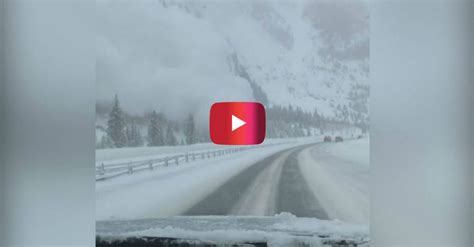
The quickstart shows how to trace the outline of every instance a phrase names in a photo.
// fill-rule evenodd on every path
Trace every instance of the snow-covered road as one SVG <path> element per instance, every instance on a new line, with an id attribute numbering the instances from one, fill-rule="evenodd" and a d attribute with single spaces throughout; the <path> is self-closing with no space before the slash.
<path id="1" fill-rule="evenodd" d="M 301 217 L 315 217 L 321 219 L 328 219 L 327 215 L 321 207 L 315 195 L 311 192 L 304 179 L 299 169 L 297 160 L 296 158 L 301 151 L 313 146 L 323 144 L 307 144 L 281 151 L 270 156 L 256 163 L 230 180 L 213 193 L 185 213 L 191 215 L 237 215 L 270 216 L 283 212 L 288 212 Z"/>
<path id="2" fill-rule="evenodd" d="M 343 221 L 364 224 L 368 223 L 369 212 L 368 177 L 369 173 L 368 156 L 368 141 L 363 139 L 336 143 L 290 144 L 249 151 L 243 155 L 234 155 L 203 161 L 190 165 L 171 167 L 148 174 L 142 174 L 98 183 L 96 189 L 97 202 L 96 207 L 98 220 L 117 219 L 154 218 L 181 215 L 238 215 L 269 216 L 284 212 L 288 212 L 300 217 L 314 217 L 320 219 L 339 219 Z"/>
<path id="3" fill-rule="evenodd" d="M 237 153 L 206 160 L 201 160 L 182 165 L 165 167 L 151 171 L 120 177 L 110 180 L 96 182 L 96 220 L 123 219 L 152 218 L 180 215 L 211 193 L 219 188 L 227 181 L 255 163 L 275 153 L 297 145 L 296 143 L 290 143 L 246 151 L 244 155 Z"/>
<path id="4" fill-rule="evenodd" d="M 231 179 L 207 197 L 186 212 L 187 215 L 237 215 L 270 216 L 284 212 L 288 212 L 300 217 L 314 217 L 320 219 L 337 219 L 349 222 L 368 224 L 369 218 L 369 202 L 368 179 L 369 174 L 368 157 L 368 141 L 364 140 L 353 140 L 342 143 L 325 143 L 307 144 L 287 149 L 274 154 L 256 163 Z"/>

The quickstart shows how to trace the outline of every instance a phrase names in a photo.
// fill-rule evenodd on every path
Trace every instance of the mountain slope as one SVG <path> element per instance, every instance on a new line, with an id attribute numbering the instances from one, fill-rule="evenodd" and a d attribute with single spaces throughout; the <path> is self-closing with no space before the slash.
<path id="1" fill-rule="evenodd" d="M 168 112 L 163 105 L 171 100 L 149 98 L 148 93 L 143 93 L 145 100 L 128 99 L 125 95 L 125 105 L 135 105 L 129 111 L 157 109 L 172 117 L 174 113 L 184 111 L 195 112 L 205 125 L 209 103 L 220 100 L 258 100 L 269 106 L 276 105 L 300 107 L 307 112 L 317 111 L 325 117 L 356 124 L 368 125 L 369 79 L 369 41 L 368 12 L 364 2 L 344 0 L 334 1 L 321 0 L 288 2 L 272 1 L 232 1 L 224 2 L 183 0 L 179 1 L 159 0 L 155 1 L 139 0 L 131 2 L 124 1 L 114 5 L 108 1 L 99 1 L 99 13 L 103 13 L 103 32 L 99 32 L 99 50 L 113 50 L 115 55 L 99 54 L 98 68 L 105 76 L 98 76 L 99 98 L 106 97 L 111 88 L 122 94 L 133 92 L 139 94 L 142 88 L 149 90 L 150 86 L 141 86 L 131 89 L 123 84 L 138 83 L 153 85 L 154 90 L 166 91 L 168 95 L 189 99 L 193 106 L 182 106 L 175 100 L 171 102 L 178 108 Z M 195 90 L 186 91 L 187 77 L 200 84 L 203 92 L 214 91 L 214 95 Z M 134 71 L 118 79 L 109 75 L 108 71 Z M 170 83 L 183 90 L 178 92 L 171 89 Z M 129 39 L 123 30 L 134 30 L 126 34 L 134 36 Z M 120 22 L 113 22 L 117 17 L 121 17 Z M 112 77 L 116 81 L 109 86 Z M 142 51 L 149 46 L 148 53 Z M 107 49 L 101 47 L 105 42 Z"/>

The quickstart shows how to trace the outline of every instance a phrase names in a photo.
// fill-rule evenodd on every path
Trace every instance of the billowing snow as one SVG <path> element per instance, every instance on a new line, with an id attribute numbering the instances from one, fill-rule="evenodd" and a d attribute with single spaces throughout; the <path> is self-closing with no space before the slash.
<path id="1" fill-rule="evenodd" d="M 368 112 L 357 110 L 349 96 L 357 85 L 369 85 L 369 26 L 367 5 L 362 1 L 346 1 L 342 4 L 331 1 L 311 1 L 197 1 L 193 0 L 171 1 L 128 0 L 114 1 L 103 0 L 97 2 L 97 96 L 99 101 L 111 100 L 112 92 L 119 94 L 126 112 L 138 114 L 151 110 L 162 112 L 171 119 L 180 120 L 190 112 L 194 112 L 197 122 L 206 126 L 210 104 L 219 101 L 248 101 L 259 100 L 254 97 L 250 82 L 255 82 L 268 97 L 268 104 L 298 106 L 311 113 L 317 108 L 318 112 L 329 117 L 334 117 L 338 106 L 347 106 L 349 111 L 367 116 Z M 368 103 L 368 96 L 363 96 L 361 105 L 365 108 Z M 245 76 L 235 70 L 237 66 L 245 69 Z"/>

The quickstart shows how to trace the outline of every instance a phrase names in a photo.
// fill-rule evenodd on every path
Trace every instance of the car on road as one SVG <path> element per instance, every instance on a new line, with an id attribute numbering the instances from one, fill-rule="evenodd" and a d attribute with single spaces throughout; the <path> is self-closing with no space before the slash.
<path id="1" fill-rule="evenodd" d="M 332 140 L 331 136 L 325 136 L 323 141 L 326 142 L 332 142 Z"/>
<path id="2" fill-rule="evenodd" d="M 335 138 L 335 142 L 343 142 L 343 138 L 340 136 L 336 136 Z"/>

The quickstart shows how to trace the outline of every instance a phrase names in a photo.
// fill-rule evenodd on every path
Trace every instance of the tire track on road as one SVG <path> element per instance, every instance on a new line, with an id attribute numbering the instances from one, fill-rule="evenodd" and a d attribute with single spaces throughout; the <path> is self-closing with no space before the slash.
<path id="1" fill-rule="evenodd" d="M 230 212 L 231 215 L 250 215 L 265 216 L 274 215 L 276 208 L 276 204 L 278 196 L 278 182 L 280 179 L 282 171 L 286 158 L 293 150 L 293 148 L 282 153 L 274 160 L 265 167 L 251 183 L 243 194 L 243 195 L 233 207 Z"/>
<path id="2" fill-rule="evenodd" d="M 330 219 L 322 207 L 320 203 L 308 185 L 299 167 L 297 157 L 304 149 L 313 147 L 315 145 L 310 145 L 291 153 L 286 159 L 279 184 L 279 190 L 277 204 L 277 212 L 289 212 L 298 217 L 315 217 L 319 219 Z"/>
<path id="3" fill-rule="evenodd" d="M 328 219 L 327 215 L 314 195 L 309 188 L 299 169 L 297 156 L 303 149 L 316 145 L 314 144 L 307 144 L 278 152 L 258 162 L 232 178 L 225 184 L 184 213 L 186 215 L 253 215 L 257 216 L 274 215 L 281 212 L 288 212 L 301 217 L 315 217 L 321 219 Z"/>
<path id="4" fill-rule="evenodd" d="M 218 189 L 209 195 L 200 202 L 195 205 L 185 212 L 184 215 L 229 215 L 238 203 L 240 199 L 246 196 L 245 194 L 249 189 L 252 183 L 263 170 L 277 159 L 284 153 L 295 148 L 290 148 L 276 153 L 256 163 L 232 178 Z"/>

